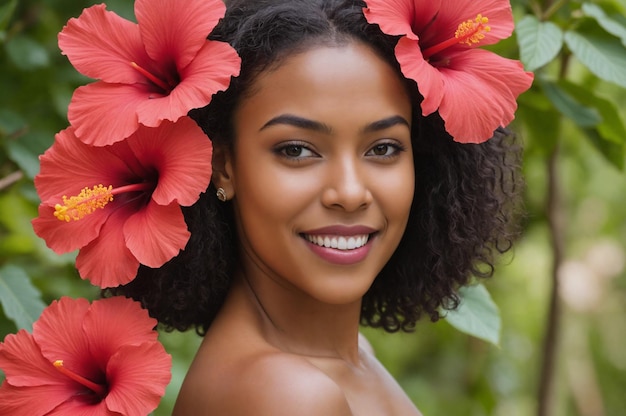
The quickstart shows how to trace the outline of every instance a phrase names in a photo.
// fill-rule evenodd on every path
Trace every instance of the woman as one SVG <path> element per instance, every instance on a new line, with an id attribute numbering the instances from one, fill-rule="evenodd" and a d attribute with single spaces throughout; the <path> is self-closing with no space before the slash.
<path id="1" fill-rule="evenodd" d="M 419 415 L 419 411 L 372 354 L 358 331 L 360 323 L 390 331 L 411 330 L 423 313 L 438 320 L 440 307 L 455 307 L 455 290 L 475 276 L 491 276 L 494 252 L 508 250 L 513 234 L 510 215 L 521 183 L 517 172 L 519 151 L 500 129 L 492 139 L 478 146 L 453 142 L 437 113 L 423 118 L 417 85 L 403 76 L 393 51 L 398 38 L 383 34 L 378 26 L 365 21 L 363 2 L 334 0 L 229 1 L 226 16 L 210 37 L 231 43 L 242 59 L 241 73 L 224 93 L 218 93 L 207 107 L 189 113 L 214 142 L 212 185 L 196 204 L 184 212 L 192 237 L 183 253 L 159 269 L 141 268 L 137 279 L 117 291 L 142 300 L 153 316 L 169 327 L 183 330 L 194 326 L 205 338 L 182 386 L 174 415 Z"/>

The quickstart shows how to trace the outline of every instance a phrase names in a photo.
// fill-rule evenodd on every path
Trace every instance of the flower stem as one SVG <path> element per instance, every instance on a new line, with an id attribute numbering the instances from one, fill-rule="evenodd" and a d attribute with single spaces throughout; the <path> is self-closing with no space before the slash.
<path id="1" fill-rule="evenodd" d="M 105 397 L 107 393 L 107 388 L 99 384 L 93 382 L 65 368 L 63 364 L 63 360 L 56 360 L 53 364 L 58 371 L 66 376 L 71 379 L 93 391 L 97 395 L 100 397 Z"/>

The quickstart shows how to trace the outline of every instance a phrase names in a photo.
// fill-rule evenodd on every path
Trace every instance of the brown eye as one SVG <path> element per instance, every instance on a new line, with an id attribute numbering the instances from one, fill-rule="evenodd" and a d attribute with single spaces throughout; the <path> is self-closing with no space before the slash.
<path id="1" fill-rule="evenodd" d="M 397 156 L 406 149 L 404 147 L 401 143 L 394 142 L 381 142 L 377 144 L 370 148 L 366 154 L 366 156 L 381 158 L 383 159 L 390 158 Z"/>
<path id="2" fill-rule="evenodd" d="M 288 145 L 290 146 L 286 146 L 283 150 L 285 155 L 289 157 L 298 157 L 302 155 L 303 150 L 303 146 L 297 145 Z"/>
<path id="3" fill-rule="evenodd" d="M 372 153 L 377 156 L 382 156 L 387 155 L 391 147 L 387 144 L 379 144 L 372 148 Z"/>
<path id="4" fill-rule="evenodd" d="M 310 149 L 308 145 L 297 142 L 291 143 L 283 143 L 273 150 L 277 155 L 291 160 L 295 160 L 307 158 L 311 158 L 317 156 L 315 152 Z"/>

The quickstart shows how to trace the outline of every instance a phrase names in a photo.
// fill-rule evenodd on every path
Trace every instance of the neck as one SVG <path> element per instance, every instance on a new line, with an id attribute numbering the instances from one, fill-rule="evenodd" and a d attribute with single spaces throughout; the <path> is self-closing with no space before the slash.
<path id="1" fill-rule="evenodd" d="M 267 341 L 282 351 L 314 358 L 341 359 L 355 364 L 359 362 L 358 339 L 361 304 L 360 299 L 350 304 L 334 305 L 326 304 L 305 295 L 294 288 L 284 288 L 270 279 L 254 280 L 241 275 L 236 278 L 233 290 L 240 292 L 250 306 L 250 310 L 255 316 L 263 334 Z"/>

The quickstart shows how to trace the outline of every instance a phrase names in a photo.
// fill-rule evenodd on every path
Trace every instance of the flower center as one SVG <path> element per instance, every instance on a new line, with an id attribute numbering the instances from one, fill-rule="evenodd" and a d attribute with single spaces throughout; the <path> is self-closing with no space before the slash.
<path id="1" fill-rule="evenodd" d="M 468 20 L 459 24 L 455 33 L 454 37 L 432 46 L 422 51 L 423 56 L 427 60 L 432 56 L 452 46 L 459 44 L 464 44 L 470 46 L 478 43 L 485 38 L 485 32 L 488 32 L 492 29 L 487 25 L 488 21 L 488 18 L 478 14 L 474 20 Z"/>
<path id="2" fill-rule="evenodd" d="M 170 93 L 174 87 L 179 83 L 173 80 L 166 81 L 160 78 L 134 62 L 130 62 L 130 65 L 144 76 L 151 82 L 161 89 L 166 95 Z"/>
<path id="3" fill-rule="evenodd" d="M 89 380 L 84 377 L 69 370 L 63 365 L 63 360 L 57 360 L 53 362 L 54 366 L 58 371 L 74 381 L 82 385 L 95 393 L 100 399 L 105 398 L 108 392 L 107 386 L 95 383 L 93 381 Z"/>
<path id="4" fill-rule="evenodd" d="M 95 186 L 91 189 L 85 186 L 78 195 L 69 197 L 62 196 L 63 204 L 56 204 L 54 215 L 58 220 L 69 222 L 72 220 L 77 221 L 94 212 L 98 209 L 104 208 L 109 202 L 113 201 L 114 196 L 122 193 L 147 190 L 151 188 L 154 184 L 146 183 L 133 184 L 114 188 L 110 185 L 106 188 L 101 184 Z"/>

